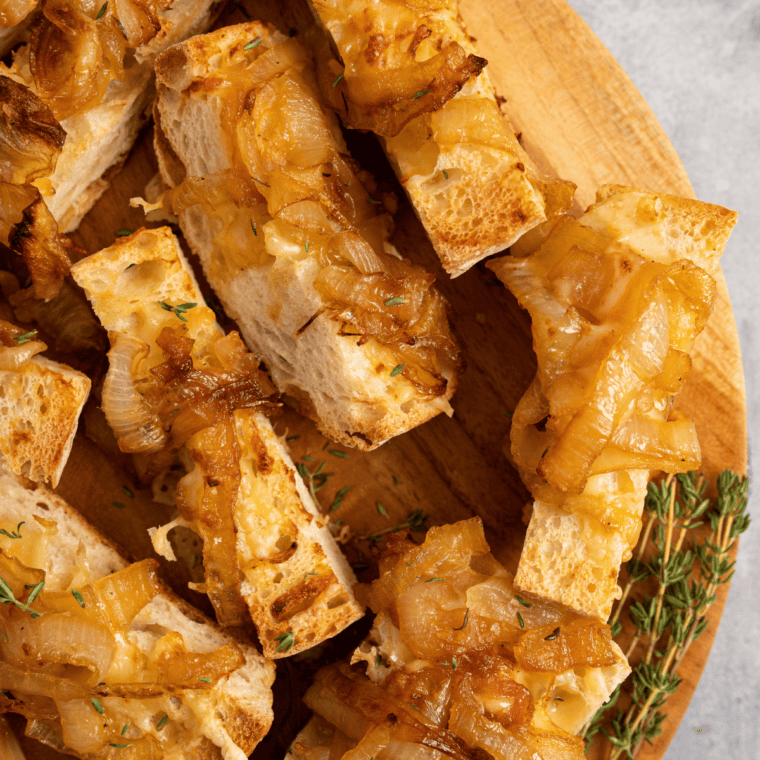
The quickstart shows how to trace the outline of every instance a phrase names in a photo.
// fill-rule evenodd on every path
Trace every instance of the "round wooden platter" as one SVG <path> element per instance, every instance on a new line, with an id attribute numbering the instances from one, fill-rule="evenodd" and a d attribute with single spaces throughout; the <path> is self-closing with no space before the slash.
<path id="1" fill-rule="evenodd" d="M 510 294 L 480 265 L 454 281 L 445 276 L 412 210 L 402 202 L 394 240 L 404 254 L 436 273 L 438 285 L 452 305 L 452 317 L 468 366 L 453 402 L 454 418 L 440 417 L 368 454 L 349 450 L 326 441 L 311 423 L 286 408 L 274 426 L 290 439 L 292 457 L 312 472 L 332 473 L 316 495 L 324 512 L 353 538 L 344 546 L 352 563 L 368 560 L 365 537 L 404 521 L 417 508 L 430 515 L 428 524 L 443 524 L 479 514 L 495 555 L 514 571 L 526 530 L 521 516 L 529 496 L 501 450 L 509 432 L 510 414 L 535 373 L 529 319 Z M 609 182 L 693 197 L 692 187 L 673 148 L 650 109 L 613 57 L 563 0 L 462 0 L 461 13 L 482 54 L 489 60 L 488 70 L 530 155 L 544 171 L 576 182 L 578 211 L 592 202 L 597 186 Z M 677 405 L 696 422 L 703 450 L 705 472 L 710 476 L 727 467 L 744 473 L 747 461 L 745 392 L 739 343 L 724 278 L 719 274 L 716 309 L 695 348 L 694 368 Z M 58 491 L 137 558 L 153 555 L 145 528 L 163 523 L 172 516 L 172 507 L 152 502 L 149 489 L 139 489 L 127 460 L 113 457 L 80 433 Z M 157 170 L 147 129 L 110 187 L 85 220 L 74 238 L 90 253 L 110 244 L 117 229 L 135 229 L 144 224 L 141 212 L 128 208 L 128 198 L 141 194 Z M 685 682 L 668 702 L 664 732 L 653 746 L 642 749 L 639 758 L 661 758 L 687 707 L 709 653 L 728 590 L 722 586 L 707 632 L 693 645 L 679 672 Z M 304 17 L 272 0 L 242 2 L 251 17 L 272 21 L 287 29 Z M 370 139 L 358 139 L 355 157 L 371 166 L 383 182 L 395 182 L 377 146 Z M 163 562 L 165 576 L 181 594 L 208 611 L 206 599 L 186 589 L 187 580 L 199 571 Z M 314 664 L 303 658 L 279 667 L 279 683 L 313 671 Z M 288 714 L 277 716 L 278 733 L 296 729 Z M 221 18 L 227 25 L 245 20 L 239 6 Z M 321 654 L 332 658 L 340 654 L 340 642 Z M 269 743 L 265 757 L 279 757 L 275 743 Z M 336 495 L 348 485 L 349 489 L 335 509 Z"/>

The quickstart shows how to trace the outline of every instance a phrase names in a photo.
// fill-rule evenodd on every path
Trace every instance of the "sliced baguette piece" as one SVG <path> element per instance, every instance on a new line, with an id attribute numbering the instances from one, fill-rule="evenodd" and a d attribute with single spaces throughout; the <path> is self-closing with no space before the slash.
<path id="1" fill-rule="evenodd" d="M 535 499 L 515 582 L 518 589 L 607 621 L 614 600 L 620 596 L 617 576 L 620 564 L 629 558 L 638 538 L 650 471 L 681 472 L 699 467 L 701 456 L 694 426 L 673 408 L 673 400 L 691 367 L 689 352 L 710 313 L 715 289 L 712 277 L 738 215 L 716 205 L 612 184 L 599 189 L 596 201 L 578 221 L 567 217 L 548 223 L 531 248 L 488 264 L 531 314 L 539 368 L 536 377 L 514 411 L 509 455 Z M 590 427 L 587 421 L 604 417 L 610 422 Z M 646 354 L 649 365 L 636 360 Z M 599 415 L 603 395 L 604 414 Z"/>
<path id="2" fill-rule="evenodd" d="M 387 241 L 390 218 L 373 210 L 381 204 L 371 193 L 364 174 L 354 172 L 333 113 L 323 113 L 310 78 L 310 63 L 299 43 L 256 21 L 193 38 L 164 52 L 156 61 L 158 96 L 155 111 L 155 146 L 165 184 L 178 188 L 173 196 L 184 235 L 201 261 L 205 273 L 229 315 L 236 320 L 248 345 L 263 356 L 277 388 L 296 399 L 301 412 L 313 418 L 327 438 L 367 451 L 441 413 L 452 413 L 449 401 L 456 388 L 459 371 L 458 349 L 450 335 L 444 299 L 430 285 L 432 277 L 401 261 Z M 272 169 L 265 158 L 256 171 L 229 155 L 236 136 L 228 133 L 230 92 L 269 97 L 270 82 L 287 81 L 319 138 L 310 135 L 322 148 L 293 143 L 292 155 L 324 151 L 322 166 L 301 167 L 295 158 Z M 373 294 L 384 319 L 417 320 L 422 327 L 401 345 L 355 327 L 365 308 L 355 300 Z M 237 150 L 251 157 L 270 141 L 254 137 L 255 120 L 283 109 L 280 132 L 293 133 L 299 111 L 278 104 L 264 113 L 244 110 L 237 120 Z M 341 268 L 356 278 L 360 295 L 341 312 L 318 288 L 326 271 Z M 257 202 L 203 201 L 203 184 L 217 188 L 223 172 L 233 172 L 232 184 L 248 185 Z M 361 269 L 338 250 L 337 239 L 350 238 L 371 260 Z M 281 50 L 283 76 L 268 80 L 262 63 Z M 310 208 L 325 224 L 292 220 L 298 206 Z M 405 283 L 426 280 L 424 295 L 403 298 Z M 225 72 L 237 72 L 226 82 Z"/>
<path id="3" fill-rule="evenodd" d="M 497 758 L 550 757 L 539 750 L 554 747 L 551 757 L 581 759 L 583 745 L 577 734 L 631 671 L 620 647 L 612 640 L 609 626 L 592 621 L 555 605 L 515 595 L 512 575 L 490 555 L 479 518 L 430 529 L 421 547 L 399 535 L 392 537 L 379 561 L 383 571 L 378 579 L 358 589 L 376 615 L 369 637 L 354 651 L 351 661 L 321 669 L 303 701 L 338 731 L 332 736 L 323 722 L 311 724 L 307 733 L 297 738 L 304 759 L 319 747 L 330 746 L 331 758 L 384 754 L 390 757 L 403 754 L 397 744 L 405 741 L 438 748 L 453 734 L 459 737 L 463 757 L 482 749 Z M 433 734 L 423 734 L 410 728 L 420 721 Z M 399 720 L 379 726 L 390 710 Z M 359 746 L 338 746 L 343 734 Z M 520 705 L 519 713 L 502 713 Z M 361 663 L 367 670 L 349 667 Z"/>
<path id="4" fill-rule="evenodd" d="M 162 592 L 140 611 L 131 624 L 126 640 L 148 656 L 160 637 L 171 631 L 181 634 L 188 651 L 204 653 L 234 642 L 244 653 L 245 664 L 209 689 L 185 698 L 180 694 L 173 697 L 185 703 L 185 726 L 193 730 L 195 739 L 163 754 L 164 758 L 182 758 L 240 760 L 245 759 L 267 732 L 273 720 L 271 687 L 275 676 L 274 664 L 264 659 L 254 647 L 233 637 L 164 586 Z M 0 475 L 0 524 L 14 526 L 23 519 L 23 540 L 14 542 L 0 535 L 0 548 L 26 565 L 45 570 L 45 591 L 62 591 L 83 586 L 125 568 L 130 564 L 118 547 L 100 533 L 64 501 L 42 487 L 29 487 L 3 471 Z M 155 731 L 156 720 L 137 713 L 134 723 L 143 732 Z"/>
<path id="5" fill-rule="evenodd" d="M 282 443 L 277 438 L 268 419 L 255 408 L 234 410 L 235 433 L 239 450 L 240 483 L 235 498 L 233 519 L 236 536 L 236 559 L 243 576 L 240 590 L 257 629 L 265 654 L 271 658 L 294 654 L 338 633 L 364 613 L 350 592 L 355 576 L 331 536 Z M 211 346 L 221 337 L 188 264 L 170 228 L 139 231 L 73 266 L 71 275 L 84 290 L 113 342 L 117 334 L 127 334 L 149 345 L 149 356 L 135 369 L 139 382 L 149 382 L 151 369 L 165 360 L 156 340 L 164 327 L 187 326 L 185 334 L 194 341 L 193 358 L 195 368 L 202 368 L 212 355 Z M 189 524 L 181 519 L 153 533 L 155 550 L 173 560 L 174 556 L 166 536 L 175 524 Z M 184 312 L 183 321 L 160 304 L 199 304 Z M 186 476 L 188 489 L 199 487 L 200 467 Z M 196 454 L 194 437 L 186 445 Z"/>
<path id="6" fill-rule="evenodd" d="M 116 171 L 126 157 L 149 114 L 154 95 L 153 62 L 160 51 L 180 40 L 209 28 L 223 7 L 223 3 L 212 0 L 175 0 L 159 13 L 160 24 L 153 37 L 125 58 L 124 81 L 112 80 L 101 102 L 86 110 L 61 120 L 61 125 L 66 132 L 67 138 L 54 173 L 40 186 L 45 194 L 45 199 L 62 232 L 70 232 L 77 228 L 81 220 L 110 184 L 110 172 Z M 17 51 L 11 68 L 0 65 L 0 71 L 36 92 L 30 66 L 30 44 Z M 115 13 L 113 2 L 104 15 Z"/>
<path id="7" fill-rule="evenodd" d="M 80 415 L 89 394 L 91 382 L 87 376 L 67 366 L 50 360 L 40 355 L 47 346 L 35 337 L 36 331 L 28 332 L 9 323 L 0 321 L 1 342 L 0 355 L 10 364 L 26 355 L 28 359 L 17 368 L 0 370 L 0 415 L 3 421 L 0 431 L 0 460 L 5 468 L 18 475 L 57 486 L 72 447 Z"/>
<path id="8" fill-rule="evenodd" d="M 378 133 L 389 158 L 447 272 L 456 278 L 486 256 L 502 251 L 546 218 L 542 184 L 508 120 L 502 116 L 489 75 L 478 67 L 446 103 L 431 102 L 431 110 L 413 118 L 397 134 Z M 310 0 L 313 7 L 335 44 L 346 69 L 330 67 L 329 80 L 322 83 L 338 112 L 352 120 L 341 106 L 341 94 L 354 101 L 373 84 L 384 91 L 395 76 L 399 83 L 395 91 L 385 94 L 407 108 L 434 98 L 441 74 L 428 82 L 409 81 L 413 71 L 456 43 L 471 59 L 477 53 L 458 13 L 458 0 L 451 0 L 423 10 L 418 6 L 403 7 L 392 0 L 379 0 L 368 5 L 360 0 Z"/>

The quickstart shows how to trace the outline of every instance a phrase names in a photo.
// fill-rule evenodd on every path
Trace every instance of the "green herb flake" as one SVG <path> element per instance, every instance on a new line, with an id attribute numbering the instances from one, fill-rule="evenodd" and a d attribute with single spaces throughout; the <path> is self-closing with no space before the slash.
<path id="1" fill-rule="evenodd" d="M 523 606 L 527 608 L 529 608 L 533 605 L 518 595 L 515 595 L 515 599 Z"/>
<path id="2" fill-rule="evenodd" d="M 398 487 L 399 483 L 399 480 L 397 476 L 395 475 L 392 476 L 393 483 L 395 487 Z"/>
<path id="3" fill-rule="evenodd" d="M 131 268 L 135 266 L 135 263 L 131 263 L 126 267 L 124 271 L 126 271 Z"/>
<path id="4" fill-rule="evenodd" d="M 168 714 L 163 716 L 159 722 L 156 727 L 157 730 L 160 730 L 165 726 L 168 721 Z"/>
<path id="5" fill-rule="evenodd" d="M 290 365 L 290 362 L 283 356 L 278 354 L 279 358 L 286 364 Z"/>
<path id="6" fill-rule="evenodd" d="M 517 618 L 520 628 L 524 628 L 525 626 L 523 618 L 519 611 L 516 614 Z"/>
<path id="7" fill-rule="evenodd" d="M 130 489 L 125 486 L 121 486 L 121 489 L 124 494 L 130 498 L 134 498 L 134 494 L 133 493 Z"/>
<path id="8" fill-rule="evenodd" d="M 305 252 L 308 253 L 309 251 L 310 245 L 310 241 L 307 240 L 305 243 Z"/>
<path id="9" fill-rule="evenodd" d="M 314 461 L 313 457 L 312 457 L 308 455 L 305 455 L 302 457 L 304 461 L 308 462 L 312 462 Z"/>
<path id="10" fill-rule="evenodd" d="M 405 303 L 405 297 L 395 297 L 385 301 L 385 306 L 391 306 Z"/>
<path id="11" fill-rule="evenodd" d="M 340 74 L 334 81 L 332 85 L 334 89 L 344 77 L 344 75 Z"/>
<path id="12" fill-rule="evenodd" d="M 407 561 L 404 563 L 408 566 L 414 566 L 414 563 Z"/>
<path id="13" fill-rule="evenodd" d="M 439 577 L 435 577 L 428 579 L 424 582 L 426 583 L 439 582 L 443 582 L 443 579 Z"/>
<path id="14" fill-rule="evenodd" d="M 389 515 L 385 507 L 378 501 L 377 503 L 376 501 L 376 508 L 379 514 L 384 517 L 388 519 Z"/>
<path id="15" fill-rule="evenodd" d="M 163 301 L 156 302 L 160 305 L 162 309 L 172 312 L 183 322 L 188 322 L 184 315 L 188 310 L 196 307 L 198 303 L 192 302 L 183 303 L 173 307 Z"/>
<path id="16" fill-rule="evenodd" d="M 329 511 L 333 511 L 337 509 L 341 506 L 343 499 L 345 495 L 349 490 L 351 486 L 346 486 L 339 490 L 336 494 L 332 503 L 329 508 Z"/>
<path id="17" fill-rule="evenodd" d="M 125 504 L 121 502 L 117 501 L 113 501 L 111 505 L 115 507 L 118 509 L 123 509 L 125 508 Z"/>
<path id="18" fill-rule="evenodd" d="M 300 435 L 296 435 L 296 436 L 287 437 L 286 440 L 287 443 L 290 443 L 300 439 L 301 436 Z"/>
<path id="19" fill-rule="evenodd" d="M 0 633 L 2 636 L 4 642 L 7 642 L 7 637 L 5 633 L 4 632 L 0 632 Z"/>
<path id="20" fill-rule="evenodd" d="M 349 454 L 345 452 L 338 450 L 334 449 L 330 449 L 329 448 L 328 453 L 339 458 L 343 458 L 344 459 L 349 458 Z"/>
<path id="21" fill-rule="evenodd" d="M 199 679 L 198 680 L 203 682 L 210 683 L 214 680 L 213 679 L 208 677 L 199 677 Z"/>
<path id="22" fill-rule="evenodd" d="M 255 48 L 262 44 L 263 40 L 261 36 L 258 36 L 257 38 L 245 44 L 243 48 L 246 52 L 247 51 Z"/>
<path id="23" fill-rule="evenodd" d="M 115 748 L 123 749 L 124 748 L 128 748 L 132 745 L 128 744 L 125 744 L 111 743 L 108 745 Z"/>
<path id="24" fill-rule="evenodd" d="M 555 696 L 554 701 L 558 701 L 562 702 L 566 701 L 562 698 L 560 697 L 556 697 Z"/>
<path id="25" fill-rule="evenodd" d="M 130 723 L 128 723 L 124 725 L 120 733 L 121 733 L 122 736 L 124 736 L 128 730 L 130 726 Z"/>
<path id="26" fill-rule="evenodd" d="M 423 96 L 429 93 L 429 90 L 421 90 L 416 93 L 413 97 L 416 99 L 418 99 Z"/>
<path id="27" fill-rule="evenodd" d="M 371 204 L 378 205 L 380 204 L 380 201 L 377 200 L 372 198 L 366 198 L 366 201 Z"/>
<path id="28" fill-rule="evenodd" d="M 451 666 L 455 671 L 457 668 L 457 661 L 455 656 L 452 656 L 451 661 Z"/>
<path id="29" fill-rule="evenodd" d="M 99 699 L 92 697 L 91 702 L 94 708 L 99 714 L 104 715 L 104 709 Z"/>
<path id="30" fill-rule="evenodd" d="M 76 589 L 71 589 L 71 593 L 81 608 L 85 609 L 85 602 L 81 593 Z"/>
<path id="31" fill-rule="evenodd" d="M 445 179 L 448 179 L 449 177 L 449 176 L 446 170 L 442 170 L 442 172 L 444 176 Z"/>
<path id="32" fill-rule="evenodd" d="M 96 21 L 100 19 L 104 16 L 107 11 L 109 2 L 105 2 L 101 8 L 100 9 L 96 17 Z"/>
<path id="33" fill-rule="evenodd" d="M 15 337 L 14 339 L 18 345 L 22 345 L 31 340 L 36 336 L 38 331 L 35 329 L 21 335 Z"/>
<path id="34" fill-rule="evenodd" d="M 274 651 L 278 652 L 287 652 L 295 645 L 295 636 L 292 630 L 278 636 L 273 640 L 280 642 Z"/>
<path id="35" fill-rule="evenodd" d="M 5 529 L 0 529 L 0 534 L 1 534 L 11 539 L 21 539 L 21 526 L 26 523 L 24 521 L 19 522 L 15 531 L 10 532 Z"/>
<path id="36" fill-rule="evenodd" d="M 118 237 L 124 237 L 129 236 L 133 234 L 133 231 L 128 229 L 120 229 L 115 232 L 115 236 Z M 129 265 L 134 267 L 134 264 Z"/>
<path id="37" fill-rule="evenodd" d="M 254 223 L 252 219 L 250 222 L 250 225 L 254 234 L 254 236 L 257 236 L 257 228 L 255 223 Z"/>
<path id="38" fill-rule="evenodd" d="M 391 377 L 394 377 L 401 373 L 405 367 L 405 362 L 394 367 L 390 374 Z"/>
<path id="39" fill-rule="evenodd" d="M 545 637 L 544 638 L 545 641 L 552 641 L 558 638 L 560 634 L 560 628 L 558 627 L 552 631 L 552 633 Z"/>

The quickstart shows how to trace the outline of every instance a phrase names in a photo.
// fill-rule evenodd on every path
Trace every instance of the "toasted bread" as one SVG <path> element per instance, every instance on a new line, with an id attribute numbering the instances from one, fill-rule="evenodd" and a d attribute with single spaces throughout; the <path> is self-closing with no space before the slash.
<path id="1" fill-rule="evenodd" d="M 164 587 L 161 593 L 139 612 L 130 625 L 129 641 L 145 654 L 150 654 L 157 640 L 169 631 L 180 633 L 190 652 L 209 652 L 226 644 L 235 644 L 243 653 L 246 663 L 210 688 L 199 693 L 188 704 L 188 726 L 194 726 L 195 739 L 177 746 L 176 751 L 164 757 L 237 760 L 247 757 L 268 730 L 273 718 L 271 686 L 274 680 L 274 665 L 263 658 L 254 648 L 225 632 L 190 605 Z M 0 477 L 0 521 L 5 525 L 15 524 L 24 518 L 23 541 L 15 541 L 0 536 L 0 546 L 27 566 L 45 570 L 45 591 L 62 591 L 83 586 L 127 567 L 129 563 L 117 546 L 96 531 L 85 519 L 62 500 L 42 487 L 28 488 L 5 472 Z M 145 732 L 151 726 L 138 715 L 135 722 Z"/>
<path id="2" fill-rule="evenodd" d="M 110 181 L 109 171 L 115 171 L 126 157 L 149 114 L 154 95 L 153 76 L 153 62 L 160 51 L 186 37 L 208 28 L 221 10 L 222 4 L 208 0 L 177 0 L 160 14 L 160 26 L 146 43 L 138 47 L 126 63 L 123 81 L 111 80 L 102 101 L 82 112 L 63 119 L 61 124 L 67 135 L 61 156 L 45 190 L 47 204 L 63 232 L 75 230 L 83 217 L 107 188 Z M 30 44 L 17 51 L 11 68 L 0 65 L 0 72 L 35 91 L 30 65 Z"/>
<path id="3" fill-rule="evenodd" d="M 241 479 L 234 509 L 237 557 L 243 580 L 241 590 L 267 656 L 278 657 L 293 654 L 337 633 L 364 613 L 352 594 L 353 573 L 321 519 L 318 510 L 299 477 L 283 444 L 278 440 L 268 419 L 254 408 L 234 410 Z M 149 345 L 151 354 L 137 372 L 142 383 L 164 356 L 155 341 L 164 326 L 183 326 L 183 322 L 159 304 L 199 304 L 186 313 L 189 321 L 186 333 L 194 342 L 194 356 L 208 356 L 210 344 L 221 335 L 199 289 L 175 237 L 168 228 L 139 231 L 73 266 L 72 275 L 85 291 L 101 321 L 113 336 L 117 333 L 128 333 Z M 173 523 L 152 535 L 158 552 L 174 558 L 166 537 Z M 268 459 L 268 469 L 257 464 L 262 459 Z M 281 644 L 285 635 L 291 646 Z"/>
<path id="4" fill-rule="evenodd" d="M 309 82 L 308 61 L 295 39 L 289 40 L 265 25 L 253 21 L 194 38 L 165 51 L 157 60 L 156 150 L 165 184 L 179 186 L 177 198 L 183 202 L 183 180 L 193 183 L 196 201 L 177 209 L 182 229 L 228 314 L 236 320 L 248 345 L 263 356 L 277 388 L 295 399 L 301 411 L 314 419 L 324 434 L 335 441 L 368 450 L 450 408 L 448 402 L 456 387 L 459 372 L 456 346 L 450 338 L 443 299 L 427 282 L 422 304 L 407 320 L 435 313 L 433 330 L 403 339 L 407 351 L 434 351 L 425 369 L 418 371 L 415 356 L 399 355 L 400 346 L 355 326 L 365 307 L 337 309 L 315 285 L 329 268 L 322 260 L 350 263 L 329 248 L 340 235 L 351 235 L 358 246 L 370 246 L 359 234 L 363 225 L 385 226 L 390 220 L 372 210 L 379 203 L 363 185 L 364 175 L 353 174 L 334 115 L 323 115 Z M 255 73 L 225 83 L 224 72 L 251 61 L 259 62 L 280 44 L 286 69 L 294 72 L 293 85 L 314 112 L 330 164 L 308 168 L 317 178 L 316 190 L 306 181 L 295 190 L 307 194 L 304 203 L 324 214 L 329 232 L 291 226 L 287 234 L 278 232 L 293 199 L 284 202 L 272 178 L 235 176 L 230 183 L 248 183 L 268 196 L 257 200 L 209 207 L 202 195 L 203 176 L 209 183 L 224 172 L 241 171 L 227 149 L 235 137 L 226 133 L 225 98 L 232 86 L 252 91 L 262 83 Z M 387 230 L 381 245 L 372 244 L 373 265 L 387 268 L 360 271 L 391 289 L 378 305 L 388 319 L 395 319 L 393 307 L 400 308 L 402 282 L 431 277 L 402 262 L 387 243 Z M 349 267 L 351 274 L 362 282 L 359 269 Z M 243 149 L 256 150 L 253 136 Z M 303 170 L 293 163 L 292 176 Z M 249 253 L 240 252 L 244 242 Z"/>
<path id="5" fill-rule="evenodd" d="M 709 273 L 715 270 L 737 215 L 728 209 L 696 201 L 619 186 L 604 186 L 581 219 L 556 218 L 530 248 L 488 264 L 531 313 L 539 368 L 535 380 L 517 406 L 513 418 L 510 455 L 535 500 L 515 582 L 517 588 L 605 621 L 620 591 L 616 582 L 620 563 L 629 558 L 638 538 L 650 469 L 674 473 L 698 468 L 702 458 L 694 425 L 672 407 L 691 365 L 689 352 L 711 311 L 716 286 Z"/>
<path id="6" fill-rule="evenodd" d="M 545 201 L 531 163 L 507 119 L 501 114 L 489 76 L 479 65 L 468 79 L 453 90 L 453 97 L 441 106 L 438 101 L 430 103 L 431 110 L 411 119 L 398 134 L 380 136 L 385 150 L 447 272 L 456 278 L 484 257 L 503 250 L 545 219 Z M 404 77 L 406 68 L 411 73 L 455 44 L 472 59 L 476 51 L 458 13 L 456 0 L 422 10 L 385 1 L 368 4 L 354 0 L 312 0 L 312 5 L 334 41 L 346 67 L 333 89 L 352 95 L 363 86 L 352 79 L 355 75 L 363 82 L 400 80 L 395 100 L 412 104 L 435 96 L 438 77 L 412 86 Z M 340 102 L 336 97 L 335 103 L 340 113 Z"/>
<path id="7" fill-rule="evenodd" d="M 49 482 L 55 487 L 58 483 L 72 447 L 80 415 L 89 394 L 91 382 L 87 376 L 66 366 L 37 355 L 18 371 L 0 371 L 0 388 L 2 392 L 0 404 L 4 433 L 0 438 L 0 451 L 4 465 L 8 469 L 33 480 Z"/>

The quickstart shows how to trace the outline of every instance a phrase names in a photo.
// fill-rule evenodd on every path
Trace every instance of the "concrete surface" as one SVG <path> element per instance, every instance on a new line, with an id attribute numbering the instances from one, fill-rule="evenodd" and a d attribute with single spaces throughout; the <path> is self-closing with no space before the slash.
<path id="1" fill-rule="evenodd" d="M 610 49 L 642 93 L 675 146 L 699 198 L 735 209 L 742 213 L 723 260 L 739 332 L 745 368 L 751 459 L 760 439 L 760 400 L 758 371 L 760 306 L 760 109 L 760 2 L 754 0 L 570 0 L 571 5 Z M 760 756 L 760 596 L 757 575 L 760 564 L 760 517 L 756 485 L 751 489 L 750 506 L 756 521 L 742 539 L 736 574 L 712 653 L 692 703 L 666 755 L 666 760 L 757 760 Z"/>

